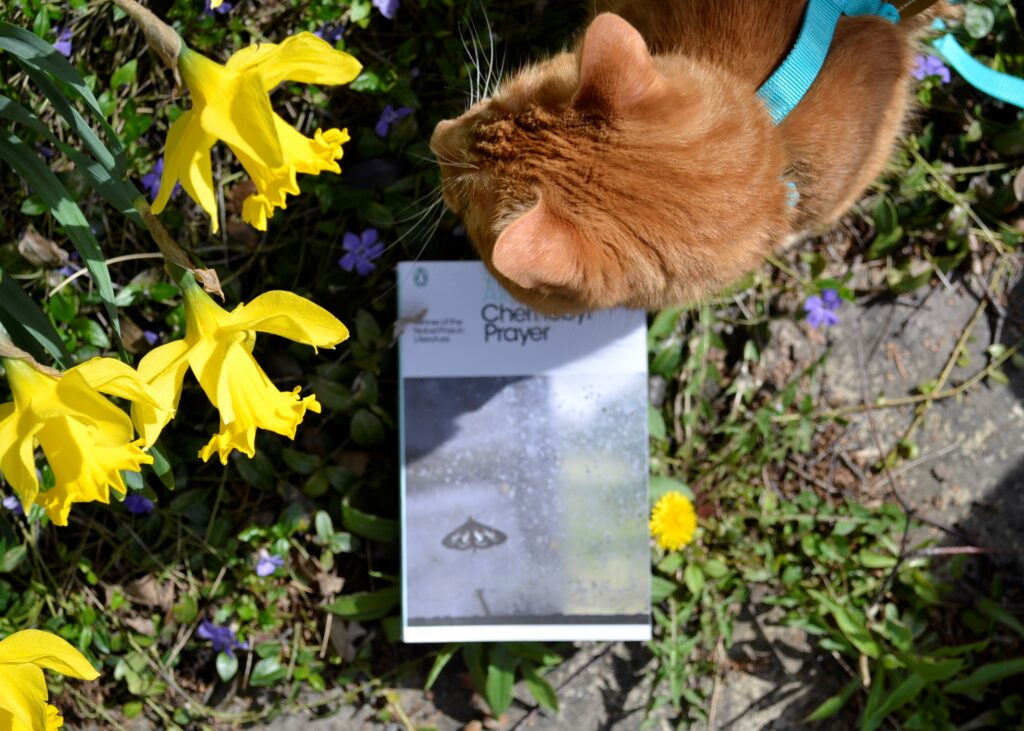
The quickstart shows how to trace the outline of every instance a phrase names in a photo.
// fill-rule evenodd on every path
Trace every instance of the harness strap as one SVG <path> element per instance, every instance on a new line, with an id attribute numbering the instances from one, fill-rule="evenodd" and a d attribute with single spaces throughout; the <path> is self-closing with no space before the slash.
<path id="1" fill-rule="evenodd" d="M 1024 79 L 993 70 L 972 57 L 951 34 L 946 34 L 932 41 L 932 45 L 952 68 L 971 85 L 988 95 L 1024 109 Z M 945 24 L 940 20 L 936 20 L 932 25 L 939 30 L 945 29 Z"/>
<path id="2" fill-rule="evenodd" d="M 823 67 L 832 42 L 837 24 L 843 15 L 852 16 L 875 15 L 895 24 L 899 22 L 899 11 L 892 5 L 882 0 L 809 0 L 797 41 L 784 61 L 761 87 L 757 93 L 765 104 L 775 124 L 780 124 L 804 97 Z"/>

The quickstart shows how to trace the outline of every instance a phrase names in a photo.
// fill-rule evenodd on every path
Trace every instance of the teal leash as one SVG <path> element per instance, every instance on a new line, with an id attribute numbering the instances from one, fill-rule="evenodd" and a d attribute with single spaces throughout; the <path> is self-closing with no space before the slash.
<path id="1" fill-rule="evenodd" d="M 756 93 L 765 104 L 775 124 L 779 125 L 804 97 L 819 74 L 826 60 L 839 20 L 843 15 L 852 16 L 875 15 L 895 24 L 899 22 L 899 11 L 892 5 L 881 0 L 809 0 L 800 32 L 793 48 L 783 62 Z"/>
<path id="2" fill-rule="evenodd" d="M 784 61 L 758 90 L 757 95 L 764 103 L 775 124 L 780 124 L 805 96 L 819 74 L 826 60 L 839 20 L 844 16 L 876 16 L 894 24 L 900 21 L 899 11 L 893 5 L 882 0 L 809 0 L 797 41 Z M 987 95 L 1024 109 L 1024 80 L 992 69 L 974 59 L 959 43 L 952 34 L 948 33 L 933 41 L 932 45 L 950 67 L 970 84 Z M 946 26 L 940 19 L 933 24 L 936 29 L 944 30 Z"/>
<path id="3" fill-rule="evenodd" d="M 1024 108 L 1024 79 L 991 69 L 973 58 L 952 35 L 948 33 L 932 41 L 932 45 L 938 52 L 946 63 L 958 73 L 963 79 L 983 93 L 1020 108 Z M 936 20 L 932 26 L 939 30 L 946 30 L 946 25 L 940 20 Z"/>

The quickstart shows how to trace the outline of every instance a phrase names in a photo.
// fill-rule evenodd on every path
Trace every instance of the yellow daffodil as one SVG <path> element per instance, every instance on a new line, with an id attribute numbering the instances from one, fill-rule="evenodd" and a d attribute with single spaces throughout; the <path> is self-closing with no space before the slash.
<path id="1" fill-rule="evenodd" d="M 101 392 L 157 407 L 161 404 L 153 398 L 135 370 L 121 362 L 107 358 L 95 358 L 62 373 L 39 368 L 28 361 L 17 358 L 4 358 L 3 363 L 14 400 L 0 405 L 0 470 L 18 495 L 26 512 L 34 502 L 42 505 L 53 523 L 65 526 L 72 503 L 95 501 L 109 503 L 109 488 L 127 492 L 121 470 L 136 471 L 153 460 L 134 439 L 132 421 L 125 412 L 101 396 Z M 55 486 L 41 493 L 34 456 L 36 442 L 40 445 L 54 474 Z"/>
<path id="2" fill-rule="evenodd" d="M 345 129 L 317 130 L 313 138 L 305 137 L 276 114 L 270 106 L 269 92 L 284 80 L 333 85 L 351 82 L 361 71 L 361 63 L 308 31 L 288 38 L 280 44 L 260 43 L 238 51 L 223 66 L 183 46 L 178 57 L 178 67 L 192 95 L 193 106 L 172 123 L 165 145 L 164 166 L 159 195 L 153 205 L 154 213 L 162 212 L 177 181 L 212 218 L 215 233 L 219 225 L 209 149 L 220 138 L 234 152 L 258 190 L 243 202 L 243 220 L 263 231 L 275 208 L 284 208 L 287 194 L 298 194 L 297 173 L 317 174 L 323 171 L 341 172 L 336 161 L 342 157 L 342 144 L 350 139 Z"/>
<path id="3" fill-rule="evenodd" d="M 99 674 L 79 651 L 62 638 L 40 630 L 25 630 L 15 633 L 0 641 L 0 731 L 48 731 L 62 727 L 63 720 L 58 709 L 47 702 L 49 696 L 42 668 L 49 669 L 70 677 L 87 680 L 94 680 Z"/>
<path id="4" fill-rule="evenodd" d="M 166 408 L 154 408 L 142 403 L 133 403 L 132 416 L 147 446 L 154 442 L 162 429 L 174 415 L 186 370 L 191 369 L 208 398 L 220 412 L 221 429 L 198 454 L 205 461 L 217 452 L 223 464 L 235 448 L 252 458 L 256 428 L 261 428 L 292 438 L 306 411 L 320 412 L 320 406 L 314 396 L 299 397 L 300 386 L 289 392 L 278 391 L 252 355 L 256 332 L 267 332 L 316 347 L 331 348 L 348 337 L 348 330 L 336 317 L 308 300 L 289 292 L 271 291 L 229 312 L 217 305 L 188 274 L 182 281 L 186 319 L 185 339 L 160 346 L 146 355 L 138 365 L 139 374 L 152 385 L 161 401 L 171 404 Z"/>
<path id="5" fill-rule="evenodd" d="M 665 550 L 680 550 L 692 541 L 697 527 L 696 513 L 690 499 L 675 490 L 663 495 L 654 506 L 650 523 L 650 530 L 659 545 Z"/>

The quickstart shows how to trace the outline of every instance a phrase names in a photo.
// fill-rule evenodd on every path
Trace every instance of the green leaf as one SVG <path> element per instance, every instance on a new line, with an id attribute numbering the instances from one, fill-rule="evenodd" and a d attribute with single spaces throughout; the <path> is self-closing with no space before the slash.
<path id="1" fill-rule="evenodd" d="M 483 645 L 479 643 L 471 643 L 463 646 L 462 651 L 462 657 L 473 679 L 476 691 L 482 694 L 486 684 L 486 675 L 483 662 Z"/>
<path id="2" fill-rule="evenodd" d="M 80 316 L 71 322 L 69 329 L 77 335 L 83 342 L 101 349 L 106 349 L 110 347 L 110 341 L 102 327 L 94 320 Z"/>
<path id="3" fill-rule="evenodd" d="M 27 351 L 40 362 L 46 362 L 48 353 L 59 366 L 66 369 L 72 366 L 72 359 L 63 341 L 49 320 L 35 302 L 25 294 L 14 280 L 0 268 L 0 323 L 8 332 L 16 345 Z"/>
<path id="4" fill-rule="evenodd" d="M 1024 657 L 995 662 L 983 665 L 966 678 L 954 681 L 945 685 L 942 690 L 947 693 L 970 694 L 983 688 L 987 685 L 997 682 L 1005 678 L 1024 672 Z"/>
<path id="5" fill-rule="evenodd" d="M 652 406 L 648 406 L 648 426 L 649 436 L 654 439 L 663 442 L 667 441 L 667 434 L 665 422 L 661 413 Z"/>
<path id="6" fill-rule="evenodd" d="M 178 624 L 188 624 L 192 622 L 198 613 L 198 603 L 194 596 L 190 594 L 185 594 L 179 602 L 172 607 L 172 613 L 175 619 Z"/>
<path id="7" fill-rule="evenodd" d="M 684 570 L 684 582 L 691 593 L 695 596 L 699 596 L 704 588 L 705 582 L 704 574 L 700 566 L 693 564 L 689 564 Z"/>
<path id="8" fill-rule="evenodd" d="M 424 691 L 429 691 L 440 675 L 442 671 L 452 658 L 456 652 L 460 649 L 461 645 L 453 643 L 444 646 L 437 654 L 434 662 L 424 684 Z"/>
<path id="9" fill-rule="evenodd" d="M 351 620 L 362 621 L 383 617 L 398 605 L 400 598 L 400 590 L 398 586 L 393 586 L 378 591 L 357 593 L 340 596 L 324 607 L 325 610 Z"/>
<path id="10" fill-rule="evenodd" d="M 827 719 L 836 714 L 846 704 L 849 699 L 861 686 L 860 678 L 855 678 L 850 681 L 835 695 L 830 697 L 821 704 L 809 715 L 805 718 L 805 723 L 810 723 L 819 722 Z"/>
<path id="11" fill-rule="evenodd" d="M 0 50 L 7 50 L 24 69 L 36 69 L 48 73 L 70 86 L 100 123 L 112 145 L 111 153 L 116 160 L 112 171 L 123 177 L 126 168 L 123 150 L 117 142 L 118 138 L 106 120 L 98 101 L 89 87 L 73 65 L 50 45 L 34 34 L 19 27 L 6 22 L 0 22 Z"/>
<path id="12" fill-rule="evenodd" d="M 5 161 L 32 186 L 34 190 L 50 208 L 52 214 L 63 226 L 90 273 L 102 300 L 123 357 L 128 359 L 120 341 L 120 328 L 111 279 L 104 257 L 84 215 L 55 174 L 49 170 L 25 143 L 8 131 L 2 130 L 0 134 L 0 159 Z"/>
<path id="13" fill-rule="evenodd" d="M 666 493 L 675 491 L 680 493 L 693 501 L 695 497 L 691 489 L 684 483 L 676 479 L 664 476 L 656 475 L 652 475 L 649 479 L 649 497 L 652 505 Z"/>
<path id="14" fill-rule="evenodd" d="M 522 667 L 523 677 L 528 690 L 542 707 L 554 713 L 558 713 L 559 708 L 558 697 L 554 688 L 542 677 L 538 674 L 532 664 L 528 663 L 524 663 Z"/>
<path id="15" fill-rule="evenodd" d="M 136 79 L 137 59 L 131 59 L 115 71 L 111 78 L 110 85 L 113 90 L 123 85 L 129 85 Z"/>
<path id="16" fill-rule="evenodd" d="M 925 687 L 926 680 L 916 673 L 912 673 L 899 684 L 888 696 L 871 720 L 873 728 L 879 726 L 889 714 L 915 699 Z"/>
<path id="17" fill-rule="evenodd" d="M 275 685 L 287 676 L 287 667 L 283 665 L 277 657 L 270 657 L 262 659 L 255 665 L 249 678 L 249 685 L 256 687 L 267 687 Z"/>
<path id="18" fill-rule="evenodd" d="M 298 451 L 290 447 L 283 447 L 281 455 L 286 465 L 293 471 L 301 475 L 307 475 L 311 474 L 319 468 L 322 461 L 320 457 L 316 455 Z"/>
<path id="19" fill-rule="evenodd" d="M 0 558 L 0 573 L 8 573 L 14 571 L 24 560 L 27 554 L 27 549 L 25 545 L 18 545 L 6 551 Z"/>
<path id="20" fill-rule="evenodd" d="M 351 421 L 351 437 L 361 447 L 372 447 L 381 443 L 386 436 L 384 426 L 379 417 L 367 409 L 360 409 L 353 417 Z"/>
<path id="21" fill-rule="evenodd" d="M 511 654 L 505 646 L 499 643 L 493 646 L 488 656 L 485 689 L 484 695 L 493 716 L 499 717 L 508 709 L 512 702 L 515 677 L 515 668 L 518 662 L 518 658 Z"/>
<path id="22" fill-rule="evenodd" d="M 877 643 L 872 637 L 866 626 L 866 620 L 861 612 L 853 608 L 847 609 L 827 595 L 819 591 L 809 589 L 808 593 L 824 608 L 833 616 L 840 631 L 853 646 L 869 657 L 877 659 L 881 655 L 881 650 Z"/>
<path id="23" fill-rule="evenodd" d="M 226 682 L 230 680 L 234 677 L 238 669 L 238 660 L 236 656 L 222 651 L 217 654 L 216 661 L 216 668 L 218 675 L 222 681 Z"/>
<path id="24" fill-rule="evenodd" d="M 172 467 L 163 450 L 162 446 L 158 442 L 148 450 L 153 459 L 152 469 L 159 479 L 168 489 L 173 490 L 175 487 L 175 481 Z"/>
<path id="25" fill-rule="evenodd" d="M 676 583 L 664 578 L 657 576 L 652 576 L 651 581 L 651 598 L 653 603 L 658 603 L 663 601 L 673 594 L 678 587 Z"/>
<path id="26" fill-rule="evenodd" d="M 1024 637 L 1024 625 L 1013 615 L 996 602 L 986 597 L 981 597 L 976 604 L 977 608 L 985 615 L 1011 629 L 1022 637 Z"/>
<path id="27" fill-rule="evenodd" d="M 320 510 L 315 514 L 314 525 L 318 539 L 323 543 L 327 543 L 330 539 L 334 532 L 333 522 L 329 514 L 326 511 Z"/>
<path id="28" fill-rule="evenodd" d="M 356 535 L 375 541 L 383 543 L 394 543 L 399 538 L 400 528 L 398 521 L 375 516 L 352 507 L 347 496 L 342 502 L 342 523 L 345 528 Z"/>
<path id="29" fill-rule="evenodd" d="M 968 2 L 963 25 L 971 37 L 976 39 L 983 38 L 989 34 L 992 30 L 995 22 L 995 14 L 990 8 L 980 5 L 974 2 Z"/>

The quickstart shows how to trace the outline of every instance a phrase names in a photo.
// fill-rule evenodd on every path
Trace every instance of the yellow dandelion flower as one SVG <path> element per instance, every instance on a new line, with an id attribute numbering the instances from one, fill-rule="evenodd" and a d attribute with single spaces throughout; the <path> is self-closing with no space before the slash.
<path id="1" fill-rule="evenodd" d="M 0 405 L 0 470 L 19 497 L 26 512 L 34 502 L 43 506 L 52 522 L 58 525 L 66 525 L 72 503 L 96 501 L 109 503 L 109 488 L 127 492 L 121 471 L 136 471 L 153 460 L 134 439 L 133 423 L 125 412 L 101 396 L 100 392 L 155 406 L 159 405 L 134 369 L 119 361 L 107 358 L 94 358 L 63 373 L 37 367 L 28 361 L 17 358 L 4 358 L 3 362 L 14 400 Z M 33 453 L 38 442 L 54 474 L 55 486 L 41 493 Z"/>
<path id="2" fill-rule="evenodd" d="M 289 392 L 278 391 L 252 355 L 256 332 L 267 332 L 316 347 L 331 348 L 348 337 L 348 328 L 330 313 L 306 299 L 286 291 L 268 292 L 228 312 L 215 303 L 189 274 L 182 281 L 186 319 L 185 338 L 153 349 L 138 364 L 139 373 L 152 387 L 166 408 L 157 408 L 141 403 L 133 404 L 132 417 L 147 446 L 151 445 L 174 414 L 181 392 L 185 371 L 191 369 L 209 400 L 220 412 L 221 429 L 198 454 L 205 461 L 217 452 L 223 464 L 235 448 L 252 458 L 256 429 L 264 429 L 292 438 L 306 411 L 320 412 L 320 406 L 314 396 L 299 397 L 300 386 Z"/>
<path id="3" fill-rule="evenodd" d="M 49 669 L 70 677 L 87 680 L 94 680 L 99 674 L 80 652 L 63 639 L 41 630 L 22 630 L 0 641 L 0 731 L 48 731 L 62 727 L 63 720 L 57 708 L 47 703 L 48 695 L 43 668 Z"/>
<path id="4" fill-rule="evenodd" d="M 218 212 L 209 149 L 219 138 L 227 144 L 250 176 L 258 191 L 243 202 L 243 220 L 263 231 L 275 208 L 284 208 L 287 194 L 298 194 L 297 173 L 316 175 L 323 171 L 341 172 L 337 160 L 342 157 L 342 144 L 350 139 L 345 129 L 317 130 L 313 139 L 302 135 L 273 111 L 268 93 L 285 80 L 331 85 L 349 83 L 362 71 L 360 62 L 307 31 L 285 39 L 281 44 L 261 43 L 235 52 L 224 66 L 182 46 L 176 63 L 191 93 L 193 106 L 172 123 L 165 145 L 164 165 L 159 194 L 153 205 L 154 213 L 162 212 L 177 182 L 211 216 L 215 233 L 218 228 Z"/>
<path id="5" fill-rule="evenodd" d="M 660 547 L 667 550 L 681 550 L 693 540 L 697 525 L 696 514 L 691 500 L 676 490 L 663 495 L 654 506 L 650 523 L 650 530 Z"/>

